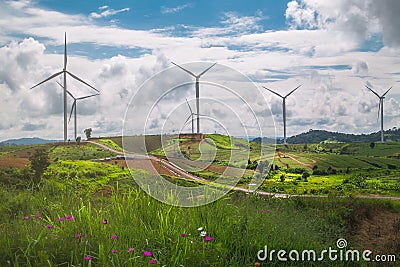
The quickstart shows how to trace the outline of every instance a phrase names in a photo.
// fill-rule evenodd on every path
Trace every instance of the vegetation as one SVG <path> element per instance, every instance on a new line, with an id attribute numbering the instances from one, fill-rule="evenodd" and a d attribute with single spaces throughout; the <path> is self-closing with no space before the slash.
<path id="1" fill-rule="evenodd" d="M 354 135 L 356 134 L 348 134 L 335 132 L 331 132 L 323 130 L 311 130 L 308 132 L 304 133 L 287 138 L 287 142 L 290 144 L 314 144 L 323 142 L 344 143 L 360 142 L 367 143 L 376 142 L 380 141 L 381 137 L 379 132 L 368 134 Z M 396 142 L 400 142 L 400 129 L 395 128 L 384 131 L 384 135 L 386 140 Z M 256 142 L 270 143 L 272 141 L 268 138 L 264 138 L 263 141 L 260 137 L 253 140 Z M 283 143 L 283 140 L 277 140 L 277 143 Z"/>
<path id="2" fill-rule="evenodd" d="M 93 159 L 114 155 L 91 144 L 48 146 L 43 146 L 43 154 L 49 153 L 50 165 L 42 169 L 42 174 L 35 190 L 31 190 L 30 181 L 35 175 L 33 167 L 0 169 L 0 225 L 4 230 L 0 238 L 0 266 L 165 266 L 310 266 L 311 262 L 279 262 L 276 258 L 271 262 L 259 262 L 256 254 L 267 245 L 269 249 L 321 251 L 330 247 L 335 248 L 338 238 L 346 238 L 350 249 L 372 249 L 377 253 L 395 253 L 399 247 L 398 230 L 400 218 L 400 205 L 396 202 L 345 197 L 360 194 L 398 195 L 399 185 L 398 144 L 378 144 L 372 149 L 368 144 L 324 144 L 279 146 L 274 163 L 258 156 L 262 145 L 250 142 L 251 150 L 249 156 L 243 157 L 240 139 L 230 144 L 229 137 L 210 135 L 211 142 L 203 142 L 200 146 L 190 138 L 177 139 L 181 152 L 190 150 L 186 157 L 202 160 L 201 152 L 217 148 L 216 156 L 210 168 L 196 173 L 211 180 L 220 176 L 222 171 L 230 164 L 237 165 L 231 169 L 245 171 L 240 185 L 246 186 L 253 174 L 265 176 L 266 180 L 259 190 L 281 193 L 329 195 L 325 198 L 263 198 L 256 195 L 232 192 L 221 199 L 208 205 L 191 208 L 174 207 L 157 201 L 137 187 L 132 176 L 147 179 L 153 179 L 146 171 L 132 170 L 115 164 L 87 161 Z M 328 258 L 320 262 L 313 262 L 314 266 L 367 266 L 367 262 L 332 262 Z M 182 186 L 199 186 L 197 182 L 175 177 L 163 176 L 168 180 Z M 26 150 L 12 151 L 10 155 L 35 157 L 35 150 L 31 147 Z M 375 225 L 379 226 L 375 235 L 367 237 L 363 234 L 372 230 Z M 100 140 L 109 147 L 118 146 L 115 141 Z M 232 150 L 238 155 L 233 162 L 228 160 Z M 265 171 L 269 166 L 272 170 L 269 174 Z M 45 159 L 44 155 L 38 154 L 38 158 Z"/>

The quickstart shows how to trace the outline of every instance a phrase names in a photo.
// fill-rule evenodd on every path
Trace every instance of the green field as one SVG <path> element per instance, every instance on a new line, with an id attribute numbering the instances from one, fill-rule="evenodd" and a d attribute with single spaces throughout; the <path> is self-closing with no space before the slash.
<path id="1" fill-rule="evenodd" d="M 400 144 L 377 144 L 373 149 L 367 144 L 325 144 L 277 146 L 277 152 L 270 162 L 260 152 L 262 145 L 250 142 L 250 154 L 244 153 L 246 141 L 218 135 L 205 135 L 210 140 L 200 143 L 190 138 L 170 139 L 166 147 L 173 152 L 174 145 L 198 167 L 204 161 L 208 161 L 211 153 L 217 153 L 208 169 L 192 172 L 210 181 L 218 179 L 228 165 L 232 166 L 231 173 L 245 171 L 238 185 L 246 188 L 253 175 L 263 176 L 265 180 L 258 190 L 267 192 L 293 194 L 299 197 L 281 198 L 260 197 L 256 194 L 233 192 L 206 206 L 187 208 L 174 207 L 160 202 L 143 192 L 136 184 L 134 178 L 153 179 L 146 171 L 132 170 L 113 164 L 93 161 L 115 155 L 92 144 L 53 145 L 5 148 L 0 156 L 8 160 L 30 157 L 38 147 L 47 149 L 50 160 L 50 164 L 38 180 L 34 178 L 35 172 L 29 167 L 0 169 L 0 224 L 3 230 L 0 240 L 0 266 L 7 266 L 241 266 L 339 266 L 370 266 L 365 261 L 355 262 L 334 262 L 327 259 L 316 262 L 303 261 L 282 263 L 275 258 L 270 262 L 257 259 L 257 253 L 267 245 L 271 249 L 320 251 L 335 246 L 338 238 L 345 238 L 351 249 L 372 249 L 374 253 L 394 254 L 398 252 L 400 241 L 398 234 L 400 218 L 400 205 L 398 201 L 357 198 L 353 196 L 400 196 L 400 170 L 398 154 Z M 166 180 L 185 187 L 202 186 L 196 182 L 186 179 L 164 176 Z M 155 136 L 146 140 L 153 148 L 152 153 L 161 157 L 165 155 Z M 96 141 L 117 150 L 121 149 L 117 139 L 106 138 Z M 260 158 L 263 164 L 269 163 L 272 170 L 268 172 L 259 168 Z M 133 142 L 139 142 L 137 137 L 132 137 Z"/>

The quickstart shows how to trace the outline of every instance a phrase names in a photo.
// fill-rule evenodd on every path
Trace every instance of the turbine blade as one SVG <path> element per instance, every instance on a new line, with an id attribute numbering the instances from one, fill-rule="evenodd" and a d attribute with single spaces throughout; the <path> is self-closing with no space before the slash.
<path id="1" fill-rule="evenodd" d="M 366 84 L 365 87 L 371 91 L 373 93 L 379 98 L 380 98 L 380 96 L 368 86 Z"/>
<path id="2" fill-rule="evenodd" d="M 92 97 L 99 95 L 100 94 L 92 94 L 94 95 L 90 95 L 78 98 L 75 100 L 80 100 Z"/>
<path id="3" fill-rule="evenodd" d="M 194 114 L 190 114 L 187 119 L 186 119 L 184 124 L 186 124 L 192 116 Z"/>
<path id="4" fill-rule="evenodd" d="M 380 115 L 381 107 L 381 101 L 383 100 L 380 99 L 378 107 L 378 112 L 377 121 L 378 123 L 379 118 L 381 114 Z"/>
<path id="5" fill-rule="evenodd" d="M 193 112 L 189 103 L 187 99 L 185 97 L 186 101 L 186 102 L 188 106 L 191 113 L 193 113 Z"/>
<path id="6" fill-rule="evenodd" d="M 76 101 L 77 99 L 71 94 L 73 93 L 70 93 L 67 89 L 67 93 Z"/>
<path id="7" fill-rule="evenodd" d="M 393 88 L 391 87 L 381 96 L 383 97 Z"/>
<path id="8" fill-rule="evenodd" d="M 264 88 L 278 96 L 282 98 L 285 98 L 283 96 L 276 92 L 275 92 L 268 88 L 264 86 L 261 86 Z"/>
<path id="9" fill-rule="evenodd" d="M 288 97 L 290 95 L 300 87 L 303 85 L 300 85 L 298 86 L 285 96 L 286 97 Z"/>
<path id="10" fill-rule="evenodd" d="M 67 42 L 66 31 L 65 33 L 65 37 L 64 52 L 64 70 L 66 70 L 67 64 Z"/>
<path id="11" fill-rule="evenodd" d="M 57 81 L 56 81 L 58 85 L 62 88 L 64 88 L 64 86 L 60 83 Z M 68 91 L 67 90 L 67 92 L 68 92 Z"/>
<path id="12" fill-rule="evenodd" d="M 186 72 L 195 77 L 196 77 L 196 75 L 190 71 L 184 68 L 173 62 L 170 62 L 181 69 Z"/>
<path id="13" fill-rule="evenodd" d="M 59 75 L 63 73 L 65 71 L 61 71 L 52 75 L 48 78 L 39 83 L 29 89 L 32 89 L 50 80 Z"/>
<path id="14" fill-rule="evenodd" d="M 76 107 L 76 100 L 74 100 L 71 110 L 71 113 L 70 114 L 68 124 L 70 122 L 72 115 L 73 112 Z"/>
<path id="15" fill-rule="evenodd" d="M 68 71 L 66 71 L 70 76 L 86 85 L 94 90 L 99 93 L 100 93 L 99 90 L 98 90 L 86 82 L 81 79 L 75 75 L 71 73 Z"/>
<path id="16" fill-rule="evenodd" d="M 218 63 L 215 63 L 209 67 L 197 76 L 199 78 L 214 66 Z"/>

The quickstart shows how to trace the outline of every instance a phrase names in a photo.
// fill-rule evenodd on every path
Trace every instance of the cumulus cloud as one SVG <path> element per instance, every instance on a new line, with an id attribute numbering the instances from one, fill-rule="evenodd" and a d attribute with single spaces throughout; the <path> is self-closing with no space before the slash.
<path id="1" fill-rule="evenodd" d="M 398 15 L 400 11 L 400 2 L 393 0 L 384 0 L 380 1 L 368 0 L 364 1 L 356 0 L 319 1 L 311 0 L 295 0 L 288 3 L 288 7 L 285 14 L 288 23 L 292 28 L 323 29 L 343 35 L 344 40 L 350 40 L 359 44 L 378 33 L 382 34 L 385 44 L 391 46 L 400 46 L 400 38 L 397 33 L 400 22 L 400 18 Z"/>

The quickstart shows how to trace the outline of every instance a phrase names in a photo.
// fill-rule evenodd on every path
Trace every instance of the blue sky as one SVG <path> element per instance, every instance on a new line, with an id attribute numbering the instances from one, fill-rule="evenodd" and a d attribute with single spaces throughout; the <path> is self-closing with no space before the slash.
<path id="1" fill-rule="evenodd" d="M 84 128 L 92 127 L 95 135 L 112 135 L 121 134 L 130 99 L 139 92 L 142 84 L 155 74 L 172 67 L 171 61 L 181 64 L 201 61 L 208 62 L 202 68 L 213 62 L 233 69 L 248 76 L 262 95 L 254 103 L 254 112 L 261 117 L 273 117 L 276 126 L 264 126 L 267 135 L 282 135 L 282 111 L 281 100 L 260 87 L 265 86 L 284 94 L 302 83 L 302 88 L 287 100 L 288 135 L 294 135 L 314 128 L 352 133 L 368 133 L 380 130 L 377 121 L 378 99 L 363 87 L 366 83 L 380 93 L 393 86 L 385 101 L 385 128 L 400 127 L 400 71 L 400 19 L 396 14 L 400 13 L 400 4 L 396 1 L 354 0 L 240 1 L 74 1 L 7 0 L 0 3 L 0 76 L 0 140 L 18 137 L 35 136 L 62 139 L 62 92 L 54 80 L 30 91 L 29 87 L 62 69 L 64 31 L 68 34 L 68 69 L 100 90 L 100 96 L 78 104 L 79 131 L 81 135 Z M 204 115 L 226 124 L 227 129 L 235 129 L 227 113 L 215 103 L 203 106 Z M 166 112 L 183 103 L 185 98 L 194 99 L 192 89 L 186 89 L 159 109 Z M 212 88 L 205 86 L 201 94 L 221 99 L 223 103 L 234 105 L 235 101 L 228 96 L 216 95 Z M 89 94 L 90 90 L 71 79 L 69 88 L 78 96 Z M 166 114 L 154 114 L 149 125 L 161 125 Z M 218 83 L 216 71 L 224 68 L 215 68 L 203 77 Z M 176 81 L 192 81 L 191 77 L 177 70 Z M 204 131 L 213 132 L 219 129 L 215 124 L 204 122 Z M 187 117 L 185 109 L 177 109 L 178 117 Z M 252 121 L 250 114 L 241 114 L 244 122 Z M 69 137 L 73 135 L 72 123 L 69 127 Z M 202 71 L 192 64 L 194 73 Z M 249 90 L 245 94 L 251 95 L 254 91 Z M 72 102 L 68 99 L 69 109 Z"/>

